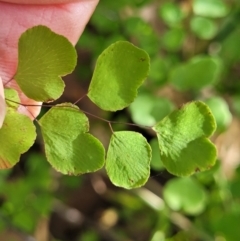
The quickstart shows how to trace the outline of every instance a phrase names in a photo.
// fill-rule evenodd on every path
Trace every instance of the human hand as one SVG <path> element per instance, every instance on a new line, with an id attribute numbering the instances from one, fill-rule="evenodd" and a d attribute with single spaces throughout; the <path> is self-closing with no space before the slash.
<path id="1" fill-rule="evenodd" d="M 3 82 L 3 86 L 13 88 L 18 91 L 21 103 L 28 105 L 38 105 L 42 104 L 26 97 L 20 90 L 15 80 L 11 80 L 16 72 L 18 61 L 18 40 L 21 34 L 27 30 L 27 29 L 37 25 L 43 25 L 48 26 L 51 30 L 68 38 L 72 44 L 76 44 L 96 6 L 99 0 L 0 0 L 0 127 L 4 117 L 5 110 L 2 104 L 4 99 L 1 82 Z M 38 115 L 40 111 L 40 106 L 29 106 L 27 110 L 24 106 L 20 106 L 18 110 L 21 113 L 25 114 L 31 118 Z"/>

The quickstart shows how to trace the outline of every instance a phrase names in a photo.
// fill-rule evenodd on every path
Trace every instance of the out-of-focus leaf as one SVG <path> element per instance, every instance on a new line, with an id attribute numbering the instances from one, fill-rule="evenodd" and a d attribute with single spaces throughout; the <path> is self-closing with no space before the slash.
<path id="1" fill-rule="evenodd" d="M 235 95 L 237 96 L 233 96 L 232 100 L 232 104 L 234 112 L 240 117 L 240 95 Z"/>
<path id="2" fill-rule="evenodd" d="M 223 17 L 227 15 L 229 11 L 226 1 L 222 0 L 194 0 L 193 3 L 193 9 L 195 14 L 198 15 L 206 17 L 210 17 L 214 18 Z"/>
<path id="3" fill-rule="evenodd" d="M 155 124 L 162 119 L 171 112 L 174 108 L 174 104 L 169 100 L 165 98 L 159 97 L 149 94 L 139 94 L 139 95 L 135 100 L 129 107 L 133 121 L 137 124 L 142 125 L 151 126 Z"/>
<path id="4" fill-rule="evenodd" d="M 141 18 L 139 17 L 130 17 L 125 20 L 123 24 L 128 37 L 128 38 L 133 39 L 134 39 L 136 43 L 139 47 L 144 49 L 150 56 L 155 56 L 156 53 L 159 49 L 159 39 L 157 35 L 152 26 Z"/>
<path id="5" fill-rule="evenodd" d="M 206 201 L 207 199 L 205 191 L 202 186 L 193 179 L 191 178 L 176 178 L 169 181 L 164 188 L 164 192 L 163 193 L 164 199 L 171 209 L 175 210 L 176 211 L 181 211 L 181 210 L 188 214 L 195 215 L 202 213 L 206 205 Z"/>
<path id="6" fill-rule="evenodd" d="M 237 29 L 230 34 L 222 43 L 222 47 L 220 52 L 220 56 L 221 56 L 224 63 L 233 64 L 234 64 L 239 61 L 240 61 L 240 49 L 238 45 L 236 43 L 239 41 L 240 37 L 240 31 L 238 27 Z"/>
<path id="7" fill-rule="evenodd" d="M 166 83 L 167 82 L 168 66 L 165 59 L 159 57 L 159 56 L 155 57 L 157 58 L 151 59 L 151 66 L 149 75 L 149 79 L 153 81 L 156 85 L 160 86 Z"/>
<path id="8" fill-rule="evenodd" d="M 176 29 L 171 29 L 169 30 L 163 35 L 162 40 L 163 47 L 167 50 L 171 52 L 175 52 L 181 49 L 182 46 L 185 38 L 185 34 L 183 30 L 178 28 L 174 28 Z"/>
<path id="9" fill-rule="evenodd" d="M 170 26 L 171 26 L 181 23 L 179 22 L 183 19 L 184 15 L 180 7 L 175 3 L 169 2 L 167 2 L 160 5 L 159 12 L 160 16 L 163 20 L 164 22 Z"/>
<path id="10" fill-rule="evenodd" d="M 215 232 L 221 233 L 221 237 L 222 236 L 228 241 L 232 241 L 239 240 L 240 238 L 239 226 L 240 220 L 240 214 L 239 210 L 235 210 L 237 211 L 231 211 L 227 213 L 223 213 L 220 219 L 217 220 Z"/>
<path id="11" fill-rule="evenodd" d="M 217 131 L 221 132 L 227 129 L 227 128 L 231 123 L 232 119 L 232 115 L 229 109 L 229 107 L 227 103 L 223 98 L 219 97 L 213 97 L 208 99 L 204 102 L 208 105 L 212 112 L 215 118 L 217 126 Z"/>
<path id="12" fill-rule="evenodd" d="M 181 64 L 171 71 L 170 76 L 170 81 L 177 89 L 182 91 L 191 90 L 199 90 L 206 86 L 212 85 L 217 83 L 219 80 L 220 74 L 222 70 L 222 66 L 221 62 L 219 58 L 204 56 L 197 56 L 193 58 L 189 61 L 189 62 Z"/>
<path id="13" fill-rule="evenodd" d="M 212 38 L 216 35 L 218 28 L 215 22 L 214 21 L 203 17 L 195 16 L 196 17 L 192 18 L 190 23 L 191 29 L 196 35 L 198 37 L 202 39 L 206 39 L 207 40 Z"/>

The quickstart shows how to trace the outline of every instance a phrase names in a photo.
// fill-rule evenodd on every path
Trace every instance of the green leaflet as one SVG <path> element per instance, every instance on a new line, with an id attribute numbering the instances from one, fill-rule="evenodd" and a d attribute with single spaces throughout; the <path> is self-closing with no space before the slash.
<path id="1" fill-rule="evenodd" d="M 175 111 L 156 124 L 153 128 L 157 134 L 159 144 L 161 160 L 162 160 L 167 170 L 171 173 L 178 176 L 187 176 L 193 174 L 194 172 L 206 170 L 213 166 L 215 163 L 217 152 L 215 146 L 207 138 L 212 135 L 216 128 L 216 124 L 213 116 L 209 108 L 204 103 L 197 101 L 185 105 L 179 110 Z"/>
<path id="2" fill-rule="evenodd" d="M 177 89 L 181 91 L 192 90 L 199 90 L 206 86 L 214 84 L 219 80 L 219 75 L 222 69 L 222 65 L 220 59 L 215 57 L 201 56 L 196 56 L 186 63 L 181 64 L 175 68 L 170 72 L 170 81 Z"/>
<path id="3" fill-rule="evenodd" d="M 216 157 L 216 149 L 209 139 L 216 127 L 215 121 L 208 107 L 201 102 L 195 102 L 185 105 L 181 110 L 175 111 L 156 124 L 156 119 L 160 120 L 163 116 L 162 106 L 166 107 L 166 102 L 146 95 L 138 98 L 136 103 L 129 107 L 137 123 L 147 122 L 151 125 L 155 124 L 153 128 L 157 133 L 161 161 L 169 172 L 179 176 L 186 176 L 198 171 L 205 170 L 214 165 Z M 19 62 L 17 71 L 14 77 L 22 90 L 28 97 L 37 101 L 51 101 L 59 97 L 63 93 L 64 85 L 61 76 L 68 74 L 73 70 L 76 64 L 76 51 L 69 41 L 64 37 L 54 33 L 45 26 L 36 26 L 23 33 L 19 40 Z M 43 137 L 47 159 L 54 168 L 63 173 L 76 175 L 95 171 L 103 167 L 105 160 L 105 151 L 102 143 L 89 133 L 89 125 L 88 118 L 75 105 L 64 103 L 54 107 L 43 116 L 39 122 Z M 95 104 L 104 110 L 115 111 L 125 108 L 135 99 L 138 89 L 148 74 L 149 70 L 149 57 L 146 52 L 125 41 L 119 41 L 107 48 L 99 57 L 96 66 L 87 95 Z M 127 188 L 136 188 L 145 184 L 149 176 L 152 151 L 150 146 L 142 135 L 134 132 L 121 131 L 113 133 L 107 154 L 106 169 L 111 180 L 115 185 Z M 217 81 L 220 70 L 220 61 L 209 57 L 198 57 L 172 71 L 170 78 L 172 83 L 178 88 L 185 90 L 190 89 L 199 89 L 209 84 Z M 9 89 L 5 91 L 6 97 L 16 102 L 20 102 L 16 91 Z M 18 109 L 18 104 L 7 101 L 7 106 L 12 109 L 9 113 L 15 117 L 19 114 L 12 111 Z M 15 157 L 14 161 L 3 161 L 2 166 L 10 166 L 17 162 Z M 145 110 L 144 117 L 138 110 Z M 172 107 L 170 102 L 166 114 Z M 9 128 L 7 123 L 1 130 Z M 159 169 L 157 161 L 153 164 Z M 19 150 L 19 156 L 27 147 L 23 150 Z M 193 74 L 198 78 L 193 81 Z M 145 104 L 151 100 L 150 105 Z M 206 71 L 202 72 L 203 67 Z"/>
<path id="4" fill-rule="evenodd" d="M 168 182 L 164 188 L 163 193 L 163 195 L 164 199 L 169 206 L 169 207 L 175 211 L 181 211 L 181 210 L 188 214 L 193 215 L 197 215 L 201 213 L 204 209 L 206 205 L 207 197 L 205 192 L 203 188 L 198 182 L 191 178 L 187 177 L 188 178 L 176 178 L 172 179 Z"/>
<path id="5" fill-rule="evenodd" d="M 118 132 L 114 132 L 111 138 L 107 154 L 106 163 L 106 170 L 109 177 L 112 183 L 117 186 L 123 187 L 127 189 L 136 188 L 141 186 L 145 184 L 149 177 L 150 173 L 151 150 L 150 146 L 144 137 L 140 134 L 135 132 L 125 131 Z"/>
<path id="6" fill-rule="evenodd" d="M 21 35 L 18 45 L 18 57 L 19 61 L 17 71 L 14 77 L 21 89 L 28 97 L 37 101 L 41 101 L 48 102 L 59 98 L 63 92 L 65 84 L 60 77 L 72 72 L 76 65 L 76 61 L 77 57 L 75 48 L 72 45 L 66 38 L 53 32 L 45 26 L 40 25 L 29 29 Z"/>
<path id="7" fill-rule="evenodd" d="M 136 47 L 130 43 L 125 41 L 119 41 L 109 46 L 99 57 L 97 61 L 94 73 L 89 87 L 88 96 L 97 106 L 104 110 L 111 111 L 115 111 L 120 110 L 128 106 L 135 98 L 137 94 L 137 90 L 143 82 L 147 76 L 149 71 L 149 62 L 150 62 L 148 54 L 144 51 Z"/>
<path id="8" fill-rule="evenodd" d="M 196 15 L 204 16 L 205 17 L 216 18 L 223 17 L 227 15 L 229 11 L 229 7 L 227 5 L 225 1 L 221 0 L 194 0 L 193 3 L 193 10 Z"/>
<path id="9" fill-rule="evenodd" d="M 159 9 L 159 14 L 165 23 L 170 26 L 175 26 L 181 22 L 184 17 L 184 14 L 182 10 L 177 4 L 170 2 L 164 2 Z"/>
<path id="10" fill-rule="evenodd" d="M 64 174 L 76 175 L 95 171 L 103 167 L 105 159 L 104 160 L 105 151 L 103 146 L 100 141 L 88 133 L 89 127 L 88 118 L 78 108 L 78 107 L 68 103 L 63 103 L 52 108 L 40 119 L 39 124 L 40 124 L 44 142 L 47 159 L 54 168 Z"/>
<path id="11" fill-rule="evenodd" d="M 172 52 L 176 52 L 180 50 L 182 47 L 185 39 L 185 35 L 186 35 L 183 29 L 179 28 L 174 28 L 167 31 L 166 32 L 163 36 L 162 39 L 162 44 L 164 48 L 168 51 Z"/>
<path id="12" fill-rule="evenodd" d="M 171 112 L 174 108 L 174 104 L 169 100 L 165 98 L 159 97 L 157 97 L 152 94 L 144 93 L 140 93 L 137 97 L 133 103 L 129 106 L 130 113 L 134 123 L 141 125 L 151 126 L 156 124 L 156 123 L 162 119 Z"/>
<path id="13" fill-rule="evenodd" d="M 216 34 L 218 30 L 217 23 L 216 23 L 212 20 L 207 18 L 196 16 L 191 19 L 190 26 L 193 33 L 195 33 L 195 35 L 201 39 L 205 39 L 207 40 L 213 38 Z"/>
<path id="14" fill-rule="evenodd" d="M 2 127 L 0 130 L 0 141 L 1 145 L 0 152 L 0 169 L 4 169 L 13 167 L 19 160 L 21 154 L 25 152 L 33 145 L 36 135 L 35 127 L 31 120 L 26 116 L 18 113 L 10 108 L 9 107 Z"/>
<path id="15" fill-rule="evenodd" d="M 215 131 L 221 132 L 225 131 L 232 121 L 232 115 L 229 109 L 228 103 L 222 98 L 220 97 L 212 97 L 206 100 L 205 101 L 205 102 L 211 110 L 215 118 L 217 126 L 217 130 Z"/>
<path id="16" fill-rule="evenodd" d="M 6 102 L 7 106 L 12 108 L 16 110 L 17 110 L 18 106 L 19 108 L 20 99 L 17 91 L 13 89 L 7 88 L 4 89 L 5 97 L 5 98 L 9 100 L 6 100 Z M 7 101 L 10 100 L 12 101 Z M 17 103 L 14 103 L 15 102 Z"/>

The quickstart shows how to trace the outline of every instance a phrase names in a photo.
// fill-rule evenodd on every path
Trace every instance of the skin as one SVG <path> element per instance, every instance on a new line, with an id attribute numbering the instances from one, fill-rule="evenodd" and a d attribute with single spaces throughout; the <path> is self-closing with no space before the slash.
<path id="1" fill-rule="evenodd" d="M 4 91 L 1 76 L 0 79 L 0 128 L 1 128 L 3 123 L 6 112 L 5 100 L 4 99 Z"/>
<path id="2" fill-rule="evenodd" d="M 0 77 L 2 78 L 3 86 L 13 88 L 17 90 L 21 99 L 21 103 L 26 104 L 42 104 L 28 98 L 20 91 L 18 86 L 12 78 L 16 72 L 18 60 L 18 52 L 17 50 L 18 40 L 21 34 L 29 28 L 40 24 L 48 26 L 51 30 L 68 38 L 74 46 L 78 40 L 97 5 L 98 0 L 6 0 L 2 1 L 0 0 Z M 19 112 L 27 115 L 32 119 L 38 115 L 40 111 L 40 107 L 29 107 L 19 106 Z M 2 93 L 1 80 L 0 78 L 0 102 L 3 97 Z M 4 112 L 0 110 L 0 123 Z"/>

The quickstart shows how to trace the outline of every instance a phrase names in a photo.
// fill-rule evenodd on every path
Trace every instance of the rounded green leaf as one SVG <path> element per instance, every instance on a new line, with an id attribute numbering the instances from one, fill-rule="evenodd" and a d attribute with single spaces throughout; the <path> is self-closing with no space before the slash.
<path id="1" fill-rule="evenodd" d="M 5 88 L 4 91 L 7 106 L 12 108 L 16 110 L 19 106 L 20 100 L 18 93 L 15 89 L 7 88 Z"/>
<path id="2" fill-rule="evenodd" d="M 4 92 L 3 85 L 1 77 L 0 78 L 0 127 L 1 129 L 6 113 L 6 105 L 5 101 Z"/>
<path id="3" fill-rule="evenodd" d="M 116 111 L 124 108 L 130 104 L 135 98 L 137 94 L 137 90 L 143 82 L 147 76 L 149 71 L 149 58 L 148 54 L 144 51 L 136 47 L 130 43 L 125 41 L 119 41 L 114 44 L 110 45 L 99 57 L 97 61 L 94 73 L 89 87 L 88 96 L 97 106 L 104 110 L 112 111 Z"/>
<path id="4" fill-rule="evenodd" d="M 0 141 L 1 145 L 0 152 L 0 169 L 5 169 L 13 167 L 19 160 L 21 154 L 25 153 L 33 144 L 36 137 L 35 127 L 32 121 L 26 116 L 19 113 L 8 108 L 6 116 L 1 129 L 0 130 Z"/>
<path id="5" fill-rule="evenodd" d="M 150 173 L 151 148 L 146 139 L 140 134 L 135 132 L 125 131 L 121 131 L 119 132 L 114 132 L 111 138 L 107 154 L 106 163 L 106 170 L 109 177 L 111 181 L 114 185 L 122 187 L 127 189 L 136 188 L 141 186 L 145 184 L 149 177 Z"/>
<path id="6" fill-rule="evenodd" d="M 165 98 L 160 97 L 156 97 L 152 95 L 148 94 L 139 94 L 139 95 L 135 100 L 129 107 L 132 119 L 133 119 L 134 123 L 141 125 L 151 126 L 155 124 L 160 120 L 162 119 L 171 112 L 174 108 L 174 106 L 172 102 Z"/>
<path id="7" fill-rule="evenodd" d="M 173 154 L 168 156 L 163 154 L 161 155 L 161 159 L 165 166 L 168 171 L 173 174 L 177 176 L 188 176 L 196 172 L 203 171 L 207 170 L 214 166 L 216 161 L 217 155 L 216 147 L 214 145 L 208 138 L 201 137 L 188 143 L 186 147 L 181 149 L 177 154 L 172 150 Z M 175 154 L 177 156 L 172 156 Z"/>
<path id="8" fill-rule="evenodd" d="M 191 29 L 196 35 L 198 37 L 202 39 L 206 39 L 207 40 L 212 38 L 216 35 L 218 28 L 215 22 L 212 20 L 202 17 L 198 17 L 200 16 L 192 18 L 192 19 L 190 23 Z"/>
<path id="9" fill-rule="evenodd" d="M 53 32 L 45 26 L 37 26 L 27 30 L 21 36 L 18 45 L 18 66 L 17 71 L 14 77 L 21 89 L 28 97 L 37 101 L 41 101 L 48 102 L 59 98 L 63 92 L 65 84 L 60 77 L 72 72 L 76 65 L 76 61 L 77 57 L 76 52 L 72 44 L 64 37 Z"/>
<path id="10" fill-rule="evenodd" d="M 190 103 L 175 111 L 161 121 L 157 123 L 153 129 L 156 131 L 158 139 L 160 151 L 160 155 L 166 169 L 171 173 L 178 176 L 187 176 L 199 171 L 207 170 L 215 164 L 217 153 L 216 148 L 207 138 L 212 135 L 216 128 L 216 124 L 213 116 L 209 108 L 203 103 L 198 101 Z"/>
<path id="11" fill-rule="evenodd" d="M 179 90 L 183 91 L 188 90 L 199 90 L 206 86 L 214 84 L 219 80 L 219 76 L 222 69 L 221 61 L 217 58 L 204 56 L 197 56 L 192 59 L 188 62 L 180 65 L 171 71 L 170 76 L 170 80 L 173 85 Z"/>
<path id="12" fill-rule="evenodd" d="M 223 17 L 227 15 L 229 11 L 229 9 L 226 3 L 222 0 L 194 0 L 193 3 L 193 10 L 196 15 L 198 15 L 206 17 L 210 17 L 214 18 Z"/>
<path id="13" fill-rule="evenodd" d="M 81 112 L 77 106 L 70 103 L 63 103 L 57 105 L 53 107 L 40 119 L 39 123 L 41 126 L 41 128 L 49 131 L 54 132 L 60 136 L 65 137 L 70 136 L 74 139 L 80 133 L 84 133 L 89 131 L 89 122 L 87 116 L 82 112 Z M 55 127 L 59 129 L 51 128 Z"/>
<path id="14" fill-rule="evenodd" d="M 221 132 L 227 129 L 227 127 L 231 124 L 232 120 L 232 115 L 229 109 L 228 103 L 222 98 L 218 97 L 213 97 L 208 99 L 204 102 L 208 105 L 212 112 L 215 118 L 217 126 L 217 131 Z"/>
<path id="15" fill-rule="evenodd" d="M 175 3 L 170 2 L 166 2 L 162 4 L 161 5 L 159 9 L 159 13 L 161 17 L 166 24 L 171 25 L 169 26 L 175 25 L 180 23 L 184 16 L 184 14 L 179 6 Z"/>
<path id="16" fill-rule="evenodd" d="M 46 155 L 49 162 L 55 169 L 64 174 L 75 175 L 96 171 L 104 166 L 104 161 L 105 151 L 103 146 L 99 140 L 87 132 L 89 128 L 88 118 L 77 108 L 79 107 L 67 103 L 58 105 L 50 109 L 39 121 L 44 141 Z"/>
<path id="17" fill-rule="evenodd" d="M 163 36 L 162 39 L 162 44 L 165 49 L 171 52 L 175 52 L 180 50 L 182 47 L 185 37 L 185 33 L 182 29 L 178 28 L 174 28 L 167 31 L 166 32 Z"/>
<path id="18" fill-rule="evenodd" d="M 204 209 L 206 205 L 207 197 L 205 191 L 201 185 L 191 178 L 174 178 L 168 182 L 164 188 L 163 193 L 164 199 L 170 208 L 174 210 L 175 211 L 181 211 L 181 210 L 188 214 L 193 215 L 197 215 L 201 213 Z"/>

